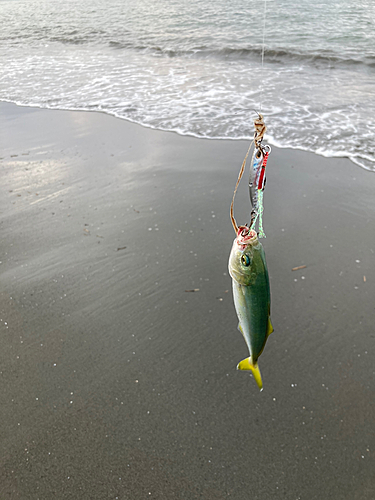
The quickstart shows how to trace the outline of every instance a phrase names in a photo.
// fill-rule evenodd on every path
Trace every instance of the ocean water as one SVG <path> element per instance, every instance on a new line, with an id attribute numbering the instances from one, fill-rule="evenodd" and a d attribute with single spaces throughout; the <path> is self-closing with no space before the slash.
<path id="1" fill-rule="evenodd" d="M 375 2 L 371 0 L 308 0 L 290 1 L 217 0 L 213 2 L 198 0 L 14 0 L 0 0 L 1 30 L 0 100 L 9 101 L 23 105 L 63 109 L 97 110 L 150 127 L 206 138 L 225 139 L 252 138 L 254 110 L 263 112 L 267 127 L 266 143 L 307 150 L 326 156 L 342 156 L 369 170 L 375 170 Z"/>

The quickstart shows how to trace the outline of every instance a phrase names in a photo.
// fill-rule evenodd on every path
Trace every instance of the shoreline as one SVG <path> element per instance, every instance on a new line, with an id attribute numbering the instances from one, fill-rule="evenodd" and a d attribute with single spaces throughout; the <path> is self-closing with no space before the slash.
<path id="1" fill-rule="evenodd" d="M 2 394 L 3 458 L 0 473 L 0 493 L 11 498 L 112 498 L 203 499 L 246 498 L 250 487 L 255 499 L 279 499 L 281 494 L 296 498 L 374 499 L 375 410 L 373 300 L 375 293 L 375 179 L 372 173 L 354 165 L 347 159 L 321 157 L 305 151 L 273 148 L 267 167 L 268 177 L 264 198 L 264 245 L 271 282 L 271 314 L 274 330 L 259 360 L 265 390 L 260 394 L 253 378 L 236 371 L 236 365 L 248 352 L 237 327 L 227 263 L 234 235 L 228 212 L 238 174 L 249 141 L 203 140 L 148 128 L 102 113 L 40 109 L 0 103 L 1 171 L 0 199 L 1 255 L 0 325 Z M 246 173 L 235 200 L 235 214 L 238 224 L 248 221 L 249 207 Z"/>
<path id="2" fill-rule="evenodd" d="M 182 137 L 187 137 L 204 140 L 215 141 L 247 141 L 248 143 L 253 139 L 250 137 L 215 137 L 201 136 L 191 133 L 184 133 L 176 129 L 169 130 L 138 122 L 108 111 L 98 110 L 93 110 L 81 108 L 55 108 L 43 107 L 38 105 L 22 104 L 16 101 L 4 100 L 0 100 L 0 103 L 11 104 L 19 107 L 28 108 L 34 108 L 42 110 L 61 111 L 103 114 L 126 122 L 152 130 L 157 131 L 176 134 Z M 266 142 L 268 142 L 273 148 L 300 151 L 313 154 L 320 157 L 327 158 L 348 160 L 356 166 L 367 171 L 375 173 L 375 167 L 372 169 L 365 166 L 360 163 L 348 153 L 330 155 L 307 149 L 299 148 L 288 145 L 286 146 L 281 145 L 277 140 L 268 137 Z"/>

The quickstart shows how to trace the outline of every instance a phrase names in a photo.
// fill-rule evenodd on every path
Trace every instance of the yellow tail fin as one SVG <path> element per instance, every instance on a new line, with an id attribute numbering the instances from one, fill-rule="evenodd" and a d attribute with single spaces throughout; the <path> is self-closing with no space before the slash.
<path id="1" fill-rule="evenodd" d="M 251 357 L 248 357 L 243 360 L 237 365 L 237 369 L 240 370 L 249 370 L 251 371 L 260 390 L 261 391 L 263 390 L 263 386 L 261 374 L 257 363 L 253 364 Z"/>

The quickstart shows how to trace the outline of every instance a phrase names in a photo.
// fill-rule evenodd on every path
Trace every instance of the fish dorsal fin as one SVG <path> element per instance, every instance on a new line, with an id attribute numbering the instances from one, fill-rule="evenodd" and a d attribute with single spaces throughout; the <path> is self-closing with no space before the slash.
<path id="1" fill-rule="evenodd" d="M 246 342 L 246 340 L 242 327 L 240 323 L 238 323 L 238 327 L 237 327 L 240 332 L 245 340 Z"/>
<path id="2" fill-rule="evenodd" d="M 268 317 L 267 335 L 267 338 L 274 330 L 274 329 L 271 322 L 270 317 Z"/>

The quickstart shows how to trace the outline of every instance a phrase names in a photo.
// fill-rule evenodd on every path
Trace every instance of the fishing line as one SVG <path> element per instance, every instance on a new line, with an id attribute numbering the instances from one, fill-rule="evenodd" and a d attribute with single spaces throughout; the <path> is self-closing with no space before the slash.
<path id="1" fill-rule="evenodd" d="M 232 200 L 230 208 L 230 216 L 233 228 L 237 235 L 238 229 L 238 228 L 234 215 L 234 209 L 233 211 L 235 197 L 238 187 L 243 175 L 245 168 L 247 159 L 252 146 L 254 142 L 254 139 L 250 144 L 247 152 L 241 167 L 236 184 L 234 191 Z"/>
<path id="2" fill-rule="evenodd" d="M 264 12 L 263 33 L 262 47 L 261 60 L 261 73 L 260 77 L 261 83 L 260 107 L 260 113 L 262 109 L 263 95 L 264 81 L 263 83 L 264 63 L 265 42 L 266 18 L 267 6 L 267 0 L 264 0 Z"/>

